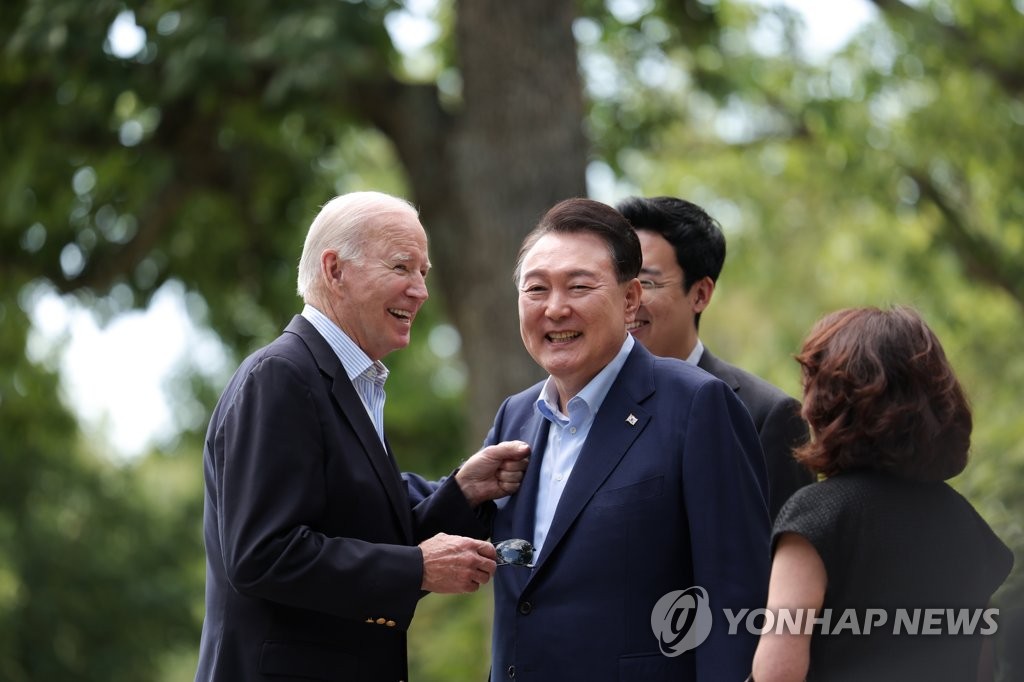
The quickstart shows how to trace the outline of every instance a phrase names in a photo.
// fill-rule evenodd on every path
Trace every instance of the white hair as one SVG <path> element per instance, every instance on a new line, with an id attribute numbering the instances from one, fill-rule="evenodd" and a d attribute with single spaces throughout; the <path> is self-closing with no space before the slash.
<path id="1" fill-rule="evenodd" d="M 307 234 L 298 266 L 297 288 L 298 294 L 308 301 L 307 296 L 314 292 L 321 265 L 321 257 L 324 251 L 333 250 L 337 252 L 339 260 L 350 261 L 361 258 L 368 237 L 382 224 L 379 219 L 388 216 L 411 216 L 418 220 L 418 212 L 414 205 L 403 199 L 380 192 L 363 191 L 349 193 L 335 197 L 324 205 L 311 224 Z"/>

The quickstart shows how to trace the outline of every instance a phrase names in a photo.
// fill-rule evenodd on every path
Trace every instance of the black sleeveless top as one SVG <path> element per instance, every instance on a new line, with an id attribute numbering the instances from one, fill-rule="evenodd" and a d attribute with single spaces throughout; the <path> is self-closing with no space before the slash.
<path id="1" fill-rule="evenodd" d="M 793 531 L 809 540 L 823 560 L 828 577 L 821 618 L 813 630 L 808 681 L 852 681 L 975 680 L 982 636 L 998 627 L 998 613 L 988 610 L 990 597 L 1007 576 L 1013 564 L 1013 554 L 965 499 L 945 483 L 909 481 L 878 472 L 845 473 L 798 490 L 781 510 L 773 530 L 773 548 L 780 534 Z"/>

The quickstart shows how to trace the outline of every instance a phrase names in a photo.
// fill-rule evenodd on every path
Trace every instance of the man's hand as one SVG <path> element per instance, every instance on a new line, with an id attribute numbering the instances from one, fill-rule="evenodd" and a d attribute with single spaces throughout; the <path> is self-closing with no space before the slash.
<path id="1" fill-rule="evenodd" d="M 474 592 L 489 581 L 496 568 L 496 552 L 493 546 L 488 542 L 460 536 L 454 536 L 440 533 L 419 544 L 423 556 L 424 564 L 422 589 L 439 593 L 459 593 Z"/>
<path id="2" fill-rule="evenodd" d="M 497 499 L 514 493 L 519 489 L 528 461 L 529 445 L 522 441 L 507 441 L 486 447 L 469 458 L 461 467 L 454 477 L 472 507 L 476 507 L 484 501 Z"/>

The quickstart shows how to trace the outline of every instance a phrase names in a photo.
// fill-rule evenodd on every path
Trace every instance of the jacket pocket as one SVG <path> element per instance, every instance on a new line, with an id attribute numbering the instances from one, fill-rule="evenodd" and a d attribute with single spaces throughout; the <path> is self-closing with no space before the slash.
<path id="1" fill-rule="evenodd" d="M 664 476 L 657 476 L 624 486 L 600 491 L 595 494 L 591 502 L 591 506 L 600 508 L 617 507 L 625 506 L 646 499 L 660 497 L 662 493 L 664 481 Z"/>

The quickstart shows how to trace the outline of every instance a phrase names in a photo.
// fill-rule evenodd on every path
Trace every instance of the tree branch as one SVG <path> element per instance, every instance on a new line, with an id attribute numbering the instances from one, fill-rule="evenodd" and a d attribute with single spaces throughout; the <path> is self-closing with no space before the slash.
<path id="1" fill-rule="evenodd" d="M 1005 250 L 999 245 L 988 239 L 978 229 L 973 229 L 965 212 L 923 171 L 908 169 L 907 173 L 918 185 L 922 196 L 932 203 L 939 211 L 943 218 L 938 225 L 941 238 L 952 245 L 968 273 L 1005 291 L 1024 309 L 1024 272 L 1014 260 L 1005 256 Z"/>
<path id="2" fill-rule="evenodd" d="M 963 63 L 970 68 L 994 79 L 1011 96 L 1024 94 L 1024 71 L 1000 63 L 983 50 L 982 43 L 960 26 L 945 24 L 937 20 L 932 14 L 908 5 L 900 0 L 871 0 L 882 13 L 891 19 L 902 21 L 921 28 L 952 43 L 959 52 L 964 55 Z M 942 52 L 947 59 L 955 59 L 956 51 L 947 49 Z"/>

